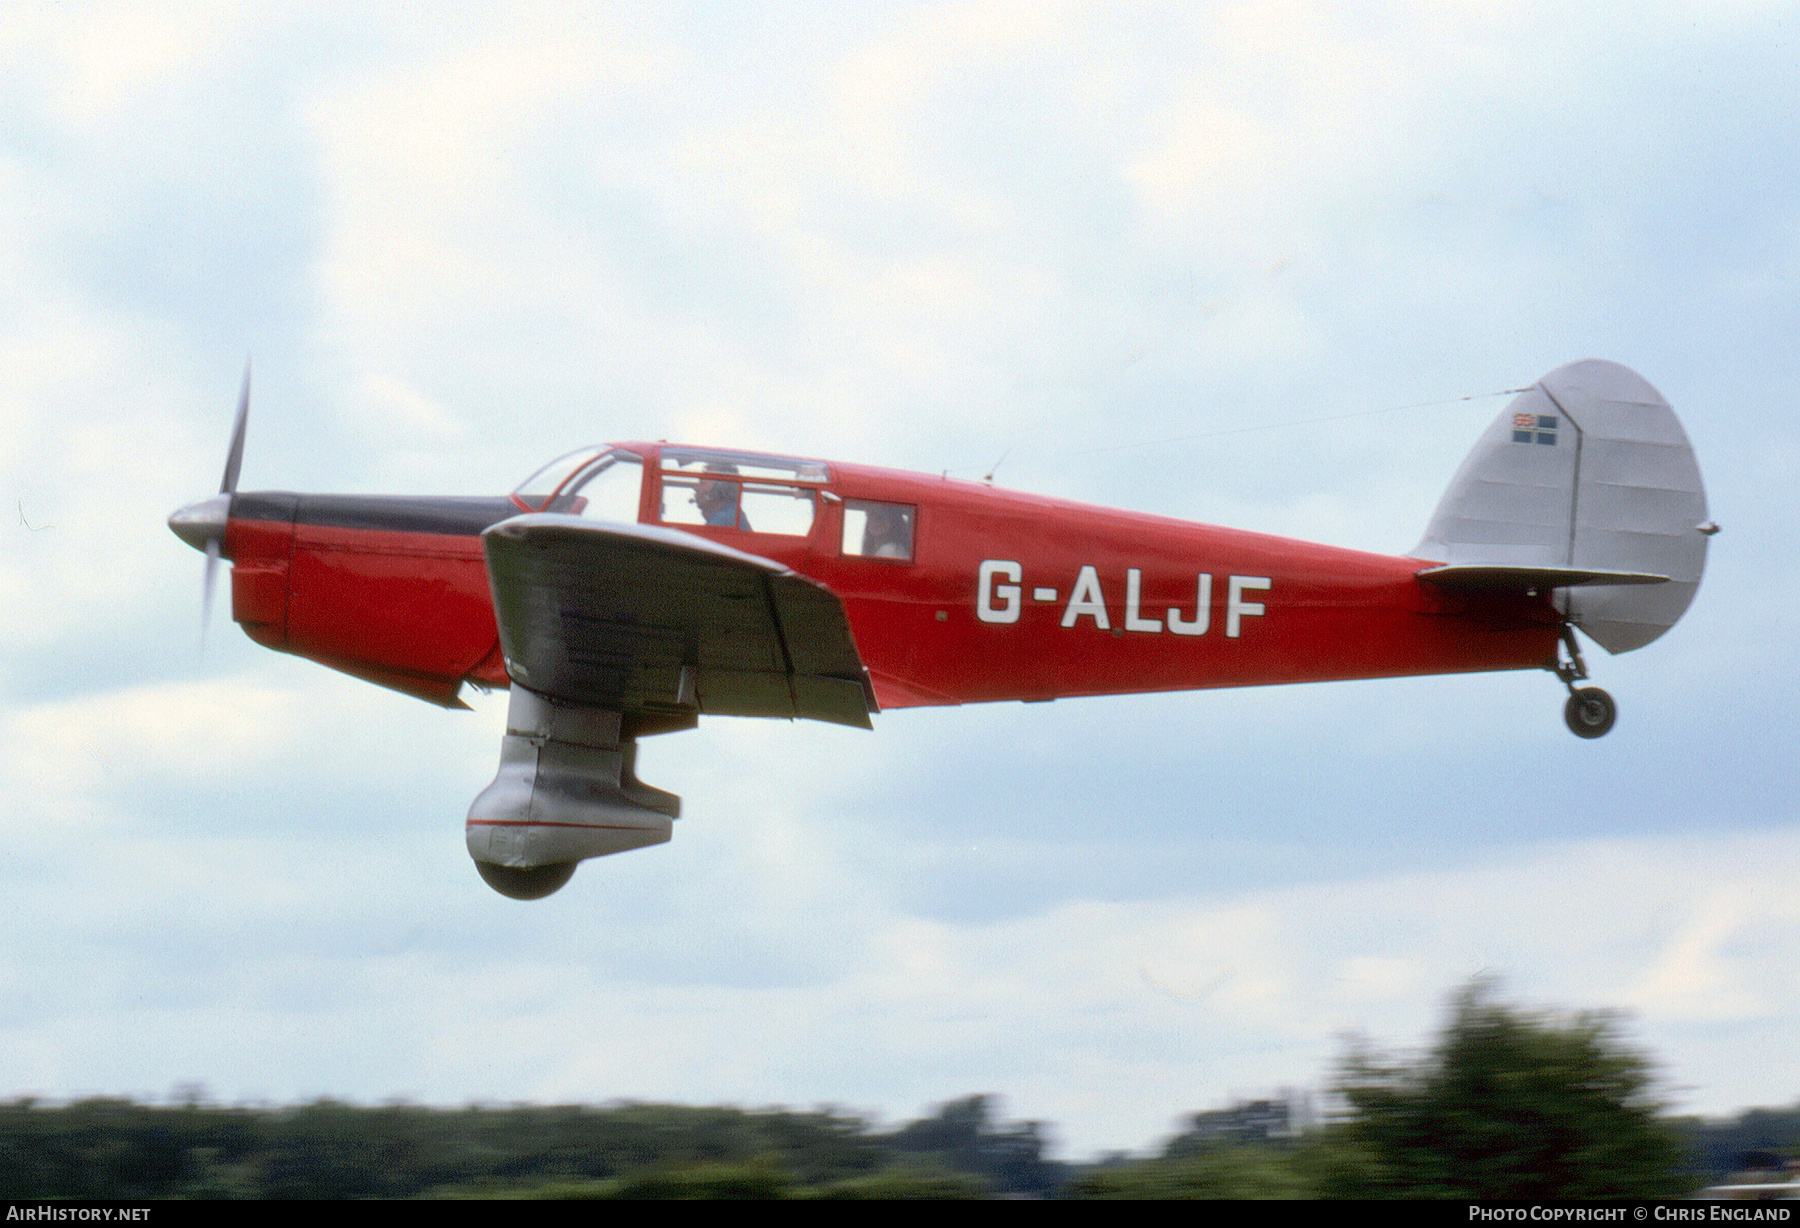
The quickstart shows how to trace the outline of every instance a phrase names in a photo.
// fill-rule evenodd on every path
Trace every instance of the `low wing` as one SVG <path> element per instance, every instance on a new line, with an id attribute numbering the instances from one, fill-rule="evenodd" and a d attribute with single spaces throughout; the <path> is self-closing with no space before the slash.
<path id="1" fill-rule="evenodd" d="M 482 533 L 502 650 L 510 677 L 532 690 L 570 703 L 634 714 L 703 714 L 808 718 L 868 728 L 878 707 L 839 600 L 829 589 L 778 564 L 680 531 L 638 524 L 604 524 L 560 514 L 530 514 L 508 519 Z"/>

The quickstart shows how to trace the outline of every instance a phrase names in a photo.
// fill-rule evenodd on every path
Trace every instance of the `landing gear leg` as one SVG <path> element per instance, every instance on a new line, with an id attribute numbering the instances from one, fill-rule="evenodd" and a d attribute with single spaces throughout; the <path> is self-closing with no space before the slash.
<path id="1" fill-rule="evenodd" d="M 1565 723 L 1572 732 L 1585 739 L 1594 739 L 1605 735 L 1613 727 L 1617 712 L 1616 703 L 1606 691 L 1597 687 L 1576 687 L 1575 683 L 1587 679 L 1588 675 L 1582 655 L 1572 627 L 1566 623 L 1562 626 L 1562 640 L 1570 658 L 1566 663 L 1559 658 L 1553 670 L 1569 689 L 1569 696 L 1564 709 Z"/>

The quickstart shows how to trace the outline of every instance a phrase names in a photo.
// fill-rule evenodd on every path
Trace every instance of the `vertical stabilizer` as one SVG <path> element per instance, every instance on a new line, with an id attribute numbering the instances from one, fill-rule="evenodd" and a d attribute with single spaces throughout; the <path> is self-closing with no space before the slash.
<path id="1" fill-rule="evenodd" d="M 1679 620 L 1699 586 L 1704 567 L 1709 524 L 1702 479 L 1691 446 L 1673 409 L 1651 385 L 1625 366 L 1588 359 L 1557 369 L 1512 401 L 1480 438 L 1444 495 L 1414 556 L 1454 564 L 1583 568 L 1668 576 L 1665 584 L 1594 585 L 1564 589 L 1560 600 L 1572 623 L 1612 653 L 1626 652 L 1651 642 Z"/>

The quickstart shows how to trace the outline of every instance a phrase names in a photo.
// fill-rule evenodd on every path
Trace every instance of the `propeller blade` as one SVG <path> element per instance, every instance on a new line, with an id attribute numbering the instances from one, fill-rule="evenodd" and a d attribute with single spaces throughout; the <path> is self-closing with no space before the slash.
<path id="1" fill-rule="evenodd" d="M 223 540 L 229 525 L 231 507 L 239 479 L 246 437 L 251 375 L 251 366 L 247 363 L 219 494 L 179 509 L 168 518 L 169 527 L 181 539 L 205 554 L 201 634 L 201 648 L 203 652 L 211 614 L 216 579 L 222 554 Z"/>
<path id="2" fill-rule="evenodd" d="M 227 460 L 220 488 L 222 494 L 234 493 L 237 486 L 244 448 L 249 404 L 251 379 L 251 367 L 247 361 Z"/>
<path id="3" fill-rule="evenodd" d="M 201 650 L 204 651 L 207 633 L 210 624 L 217 568 L 221 556 L 219 543 L 216 538 L 206 542 L 206 559 L 203 584 L 203 603 L 201 627 Z"/>

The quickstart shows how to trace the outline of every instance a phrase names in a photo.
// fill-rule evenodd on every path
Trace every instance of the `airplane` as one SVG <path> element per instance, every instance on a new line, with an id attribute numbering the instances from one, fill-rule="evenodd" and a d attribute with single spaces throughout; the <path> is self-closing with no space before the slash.
<path id="1" fill-rule="evenodd" d="M 250 390 L 247 372 L 219 494 L 174 512 L 170 529 L 206 555 L 206 608 L 219 559 L 231 561 L 232 615 L 252 640 L 444 707 L 463 707 L 462 687 L 511 689 L 498 771 L 466 816 L 466 844 L 484 881 L 507 897 L 535 900 L 559 890 L 581 860 L 668 841 L 681 799 L 636 779 L 637 739 L 696 727 L 700 715 L 806 718 L 866 728 L 882 709 L 1529 668 L 1548 669 L 1566 686 L 1565 723 L 1580 738 L 1600 738 L 1615 724 L 1615 702 L 1589 678 L 1576 631 L 1615 654 L 1650 644 L 1681 618 L 1699 586 L 1712 533 L 1698 463 L 1675 411 L 1643 377 L 1616 363 L 1588 360 L 1558 368 L 1515 397 L 1474 445 L 1413 551 L 1389 556 L 1013 492 L 989 484 L 804 458 L 651 441 L 585 447 L 548 464 L 504 498 L 379 497 L 238 491 Z"/>

